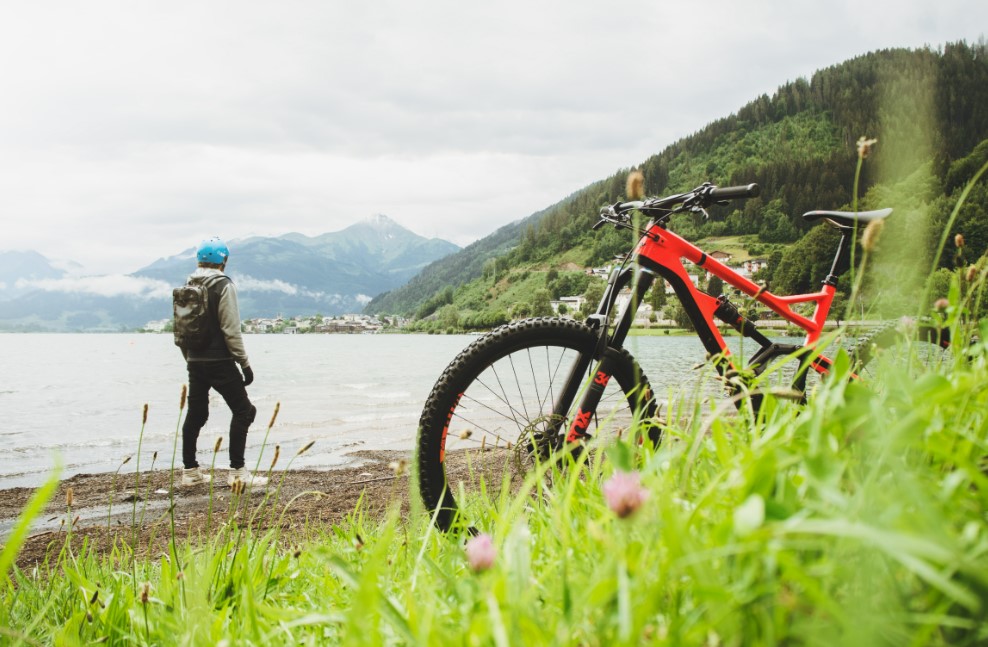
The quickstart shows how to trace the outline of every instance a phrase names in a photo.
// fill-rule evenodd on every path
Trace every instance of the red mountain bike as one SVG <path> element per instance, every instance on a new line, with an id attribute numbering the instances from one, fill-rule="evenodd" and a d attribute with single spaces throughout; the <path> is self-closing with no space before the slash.
<path id="1" fill-rule="evenodd" d="M 887 218 L 892 209 L 862 212 L 814 211 L 804 214 L 806 221 L 824 220 L 841 233 L 833 264 L 819 292 L 787 296 L 774 294 L 716 260 L 667 228 L 672 215 L 683 212 L 705 213 L 708 206 L 759 195 L 758 185 L 719 188 L 707 183 L 688 192 L 666 197 L 619 203 L 604 208 L 594 229 L 607 224 L 634 230 L 633 212 L 650 218 L 638 242 L 611 273 L 599 306 L 583 323 L 563 318 L 535 318 L 509 323 L 475 340 L 450 363 L 433 387 L 420 417 L 418 443 L 418 477 L 422 501 L 434 511 L 440 528 L 448 528 L 457 514 L 456 498 L 485 475 L 488 483 L 499 484 L 505 464 L 495 458 L 513 452 L 541 456 L 604 432 L 636 428 L 658 443 L 661 429 L 652 422 L 658 408 L 647 378 L 624 344 L 639 305 L 658 276 L 671 285 L 721 376 L 758 376 L 776 361 L 798 362 L 791 384 L 793 390 L 805 393 L 808 373 L 827 375 L 832 363 L 817 347 L 836 291 L 838 277 L 847 267 L 856 231 L 872 221 Z M 802 344 L 782 344 L 770 340 L 724 296 L 715 297 L 694 286 L 683 260 L 700 267 L 806 332 Z M 743 368 L 737 365 L 716 323 L 717 318 L 759 346 Z M 868 363 L 875 348 L 893 345 L 900 334 L 890 325 L 874 333 L 850 353 L 857 367 Z M 914 329 L 919 340 L 948 348 L 948 330 L 922 324 Z M 615 315 L 619 292 L 630 287 L 631 297 Z M 805 317 L 794 309 L 797 304 L 812 304 L 813 314 Z M 735 393 L 744 390 L 743 380 L 729 380 Z M 761 396 L 754 392 L 748 400 L 757 409 Z"/>

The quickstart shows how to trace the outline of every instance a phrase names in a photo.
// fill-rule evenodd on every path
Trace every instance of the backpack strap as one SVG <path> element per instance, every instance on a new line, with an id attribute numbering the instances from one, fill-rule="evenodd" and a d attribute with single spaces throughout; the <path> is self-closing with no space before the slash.
<path id="1" fill-rule="evenodd" d="M 222 275 L 213 275 L 202 277 L 191 277 L 187 280 L 187 284 L 191 285 L 194 284 L 199 284 L 208 289 L 212 287 L 224 279 L 232 283 L 232 281 L 228 276 L 220 274 Z"/>

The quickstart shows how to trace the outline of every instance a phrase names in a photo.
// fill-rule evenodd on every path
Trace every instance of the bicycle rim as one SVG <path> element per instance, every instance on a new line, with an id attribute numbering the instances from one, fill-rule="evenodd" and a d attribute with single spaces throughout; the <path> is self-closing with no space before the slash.
<path id="1" fill-rule="evenodd" d="M 859 376 L 864 380 L 874 379 L 881 370 L 905 371 L 913 376 L 934 372 L 950 372 L 954 362 L 954 356 L 949 346 L 949 331 L 942 331 L 926 323 L 914 324 L 890 323 L 859 339 L 852 354 Z"/>
<path id="2" fill-rule="evenodd" d="M 432 509 L 440 508 L 437 525 L 447 529 L 462 503 L 459 499 L 483 492 L 488 496 L 497 496 L 505 482 L 512 488 L 518 488 L 535 464 L 549 456 L 572 419 L 571 410 L 564 421 L 553 416 L 554 404 L 580 354 L 594 348 L 595 336 L 589 327 L 571 320 L 544 318 L 513 323 L 491 332 L 470 345 L 446 369 L 426 403 L 420 422 L 419 451 L 419 484 L 424 503 Z M 624 351 L 588 430 L 596 441 L 629 433 L 639 421 L 655 414 L 647 383 L 631 356 Z M 644 406 L 636 406 L 639 394 L 648 393 Z"/>

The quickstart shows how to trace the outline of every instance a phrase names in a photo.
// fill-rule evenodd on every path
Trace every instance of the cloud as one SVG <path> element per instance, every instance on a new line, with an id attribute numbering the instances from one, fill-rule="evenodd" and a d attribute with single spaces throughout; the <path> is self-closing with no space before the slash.
<path id="1" fill-rule="evenodd" d="M 160 280 L 137 276 L 115 274 L 99 276 L 69 277 L 54 279 L 18 279 L 14 285 L 17 290 L 24 291 L 39 290 L 49 292 L 80 295 L 93 295 L 103 297 L 126 297 L 146 300 L 171 299 L 173 286 Z M 258 292 L 274 292 L 296 297 L 306 298 L 330 306 L 351 305 L 355 303 L 363 306 L 373 298 L 363 294 L 351 296 L 312 290 L 281 280 L 261 280 L 248 275 L 232 274 L 239 292 L 243 293 Z M 0 289 L 4 289 L 6 285 L 0 281 Z"/>
<path id="2" fill-rule="evenodd" d="M 91 294 L 104 297 L 126 296 L 147 299 L 170 299 L 173 287 L 165 282 L 149 278 L 123 275 L 94 276 L 35 280 L 25 279 L 18 279 L 15 285 L 16 289 L 35 289 L 50 292 L 58 292 L 76 294 Z"/>
<path id="3" fill-rule="evenodd" d="M 349 301 L 350 297 L 343 295 L 311 290 L 278 279 L 272 280 L 256 279 L 248 275 L 231 273 L 239 292 L 245 293 L 256 292 L 278 292 L 288 295 L 309 298 L 325 304 L 334 305 Z M 363 295 L 357 295 L 354 299 L 364 305 L 372 299 Z"/>
<path id="4" fill-rule="evenodd" d="M 300 289 L 294 285 L 281 280 L 261 280 L 245 275 L 235 274 L 233 277 L 239 291 L 244 292 L 279 292 L 290 295 L 299 295 Z"/>
<path id="5" fill-rule="evenodd" d="M 630 0 L 617 6 L 582 0 L 464 3 L 451 0 L 275 3 L 232 1 L 158 4 L 95 0 L 84 3 L 56 0 L 44 3 L 0 3 L 0 59 L 19 62 L 0 71 L 5 96 L 0 105 L 0 210 L 5 216 L 3 244 L 82 262 L 88 274 L 133 271 L 213 234 L 225 237 L 335 232 L 370 214 L 383 212 L 416 233 L 465 245 L 650 155 L 784 83 L 868 51 L 978 38 L 988 20 L 988 4 L 981 0 L 784 2 L 761 0 L 743 6 L 727 0 L 682 3 Z"/>

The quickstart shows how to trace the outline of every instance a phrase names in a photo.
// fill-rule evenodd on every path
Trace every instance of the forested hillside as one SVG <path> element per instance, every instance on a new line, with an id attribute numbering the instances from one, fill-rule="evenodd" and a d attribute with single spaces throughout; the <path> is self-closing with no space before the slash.
<path id="1" fill-rule="evenodd" d="M 825 273 L 832 255 L 832 234 L 824 227 L 807 227 L 800 215 L 808 210 L 842 208 L 851 205 L 857 156 L 855 142 L 863 135 L 879 141 L 862 168 L 859 192 L 863 207 L 893 206 L 897 211 L 889 221 L 868 293 L 870 307 L 885 316 L 911 302 L 911 291 L 929 276 L 934 249 L 959 192 L 988 156 L 988 51 L 984 42 L 972 45 L 961 42 L 934 49 L 880 51 L 861 56 L 781 86 L 773 96 L 760 96 L 734 114 L 715 122 L 635 166 L 644 173 L 648 196 L 686 190 L 707 180 L 720 185 L 759 183 L 761 197 L 713 211 L 707 222 L 680 215 L 670 227 L 690 239 L 734 245 L 741 256 L 762 256 L 771 262 L 761 277 L 774 292 L 813 290 Z M 511 310 L 524 301 L 538 311 L 546 300 L 588 289 L 583 268 L 603 264 L 630 247 L 630 233 L 606 227 L 595 233 L 590 229 L 601 206 L 622 199 L 629 167 L 589 186 L 554 205 L 424 269 L 410 284 L 372 301 L 367 310 L 428 316 L 446 306 L 446 314 L 458 327 L 483 327 L 518 314 Z M 988 193 L 983 182 L 970 195 L 954 230 L 966 235 L 965 259 L 973 262 L 988 250 Z M 879 279 L 894 276 L 894 290 Z M 940 264 L 954 262 L 953 253 L 946 253 Z"/>

